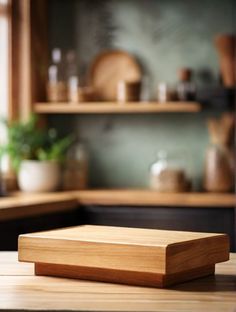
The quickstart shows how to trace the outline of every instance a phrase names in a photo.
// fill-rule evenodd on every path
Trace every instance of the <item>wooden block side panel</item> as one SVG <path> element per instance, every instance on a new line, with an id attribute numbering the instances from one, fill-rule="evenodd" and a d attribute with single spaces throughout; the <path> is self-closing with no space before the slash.
<path id="1" fill-rule="evenodd" d="M 131 285 L 135 285 L 155 287 L 163 287 L 163 274 L 146 273 L 139 272 L 118 270 L 111 270 L 98 268 L 77 266 L 59 265 L 39 263 L 35 263 L 35 274 L 38 275 L 49 276 L 64 277 L 96 281 L 116 283 Z"/>
<path id="2" fill-rule="evenodd" d="M 86 280 L 98 281 L 116 283 L 132 285 L 154 287 L 167 287 L 174 284 L 214 274 L 215 266 L 208 266 L 179 273 L 166 275 L 154 273 L 128 271 L 124 270 L 112 270 L 97 268 L 92 268 L 79 266 L 57 265 L 53 264 L 35 263 L 35 275 L 52 276 L 61 277 L 76 278 Z"/>
<path id="3" fill-rule="evenodd" d="M 188 281 L 199 278 L 207 276 L 212 275 L 215 273 L 215 265 L 208 265 L 210 266 L 205 266 L 198 268 L 193 269 L 177 273 L 169 274 L 163 276 L 163 283 L 164 287 L 165 287 L 179 283 Z"/>
<path id="4" fill-rule="evenodd" d="M 209 237 L 192 241 L 181 243 L 172 244 L 167 247 L 167 251 L 166 258 L 167 256 L 166 271 L 167 274 L 171 274 L 183 271 L 210 265 L 229 260 L 229 236 L 220 234 L 213 237 Z"/>
<path id="5" fill-rule="evenodd" d="M 20 236 L 18 241 L 19 251 L 19 261 L 32 262 L 38 262 L 52 264 L 76 265 L 81 266 L 131 271 L 155 273 L 165 273 L 166 269 L 166 248 L 149 246 L 128 245 L 122 244 L 113 244 L 89 242 L 69 240 L 40 238 L 25 236 Z"/>

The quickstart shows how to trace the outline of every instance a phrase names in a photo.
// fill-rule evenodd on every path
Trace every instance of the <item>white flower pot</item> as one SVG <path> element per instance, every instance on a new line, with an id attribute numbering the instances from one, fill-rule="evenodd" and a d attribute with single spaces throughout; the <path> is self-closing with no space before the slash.
<path id="1" fill-rule="evenodd" d="M 18 175 L 18 182 L 20 190 L 27 192 L 46 192 L 55 191 L 58 187 L 60 183 L 61 175 L 60 164 L 56 161 L 43 161 L 25 160 L 21 163 Z"/>

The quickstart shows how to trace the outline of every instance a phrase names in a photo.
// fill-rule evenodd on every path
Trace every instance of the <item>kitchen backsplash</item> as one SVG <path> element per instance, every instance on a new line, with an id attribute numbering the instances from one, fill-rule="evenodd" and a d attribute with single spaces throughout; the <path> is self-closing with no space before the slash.
<path id="1" fill-rule="evenodd" d="M 179 1 L 171 0 L 103 0 L 99 1 L 91 0 L 50 0 L 50 46 L 65 49 L 76 49 L 78 56 L 81 75 L 86 71 L 93 57 L 103 49 L 112 48 L 124 49 L 135 55 L 141 64 L 150 84 L 150 94 L 155 95 L 158 82 L 176 83 L 177 77 L 177 69 L 186 66 L 194 69 L 194 79 L 198 86 L 207 85 L 215 85 L 218 81 L 218 59 L 213 43 L 214 36 L 218 33 L 234 31 L 234 23 L 235 5 L 234 0 L 183 0 Z M 207 117 L 219 113 L 211 111 L 194 114 L 118 115 L 62 116 L 56 116 L 50 117 L 50 122 L 59 128 L 61 132 L 74 131 L 87 143 L 90 156 L 90 185 L 96 187 L 143 187 L 148 185 L 148 170 L 151 163 L 155 160 L 156 152 L 161 149 L 182 151 L 188 154 L 193 172 L 195 189 L 199 189 L 203 167 L 204 152 L 208 141 L 207 129 L 205 122 Z"/>

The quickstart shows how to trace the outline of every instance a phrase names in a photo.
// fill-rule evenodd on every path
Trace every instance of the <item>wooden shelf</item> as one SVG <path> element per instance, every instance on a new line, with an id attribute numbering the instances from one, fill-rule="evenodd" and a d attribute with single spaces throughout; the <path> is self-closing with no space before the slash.
<path id="1" fill-rule="evenodd" d="M 87 102 L 85 103 L 36 103 L 34 107 L 34 112 L 42 114 L 76 114 L 74 113 L 83 114 L 98 114 L 107 113 L 111 114 L 140 113 L 176 113 L 180 112 L 193 113 L 199 112 L 201 109 L 201 105 L 196 102 L 170 102 L 166 103 L 150 102 L 131 102 L 124 104 L 116 102 Z"/>

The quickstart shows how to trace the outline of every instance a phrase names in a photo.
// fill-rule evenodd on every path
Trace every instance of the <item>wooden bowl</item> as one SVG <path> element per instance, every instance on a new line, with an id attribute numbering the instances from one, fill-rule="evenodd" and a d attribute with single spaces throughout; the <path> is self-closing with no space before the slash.
<path id="1" fill-rule="evenodd" d="M 93 87 L 97 95 L 99 100 L 108 101 L 115 101 L 117 98 L 117 86 L 120 81 L 140 81 L 142 76 L 140 67 L 138 63 L 133 56 L 126 52 L 118 50 L 109 50 L 111 51 L 106 51 L 98 55 L 92 63 L 88 75 L 88 84 Z"/>

